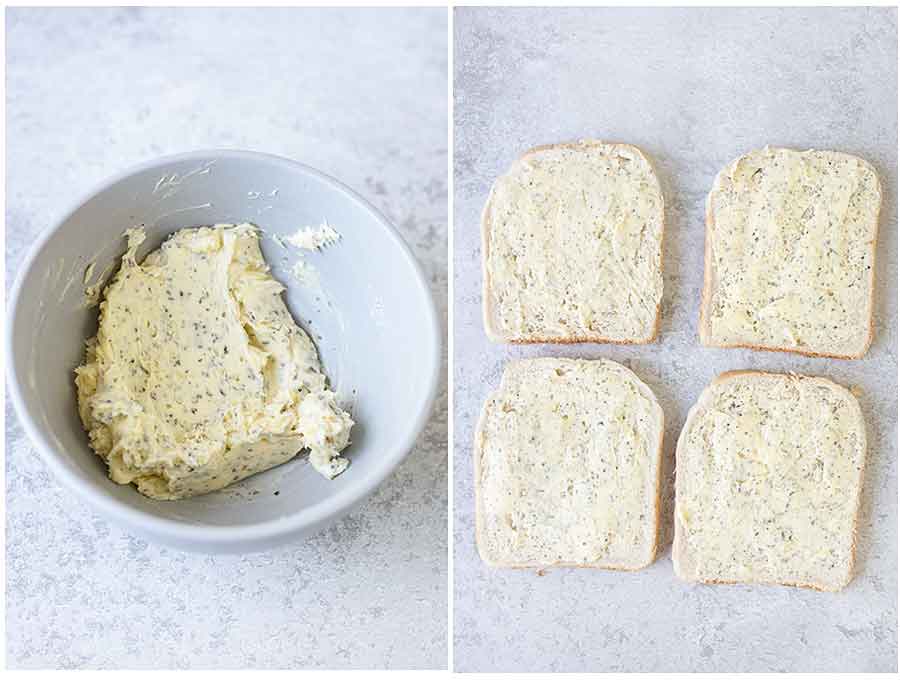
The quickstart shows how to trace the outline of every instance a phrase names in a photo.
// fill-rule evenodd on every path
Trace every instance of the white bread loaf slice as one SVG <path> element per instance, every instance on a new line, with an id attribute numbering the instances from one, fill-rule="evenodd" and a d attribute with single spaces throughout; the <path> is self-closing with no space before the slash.
<path id="1" fill-rule="evenodd" d="M 849 391 L 825 378 L 747 371 L 723 373 L 704 392 L 689 413 L 676 448 L 676 494 L 673 560 L 676 574 L 685 580 L 709 583 L 760 583 L 808 587 L 825 591 L 838 591 L 852 579 L 856 529 L 866 453 L 865 425 L 859 403 Z"/>
<path id="2" fill-rule="evenodd" d="M 475 442 L 476 536 L 480 555 L 489 565 L 507 567 L 590 567 L 633 570 L 648 566 L 656 556 L 663 413 L 652 392 L 632 371 L 612 361 L 542 358 L 513 361 L 506 366 L 499 389 L 487 399 L 477 428 Z"/>
<path id="3" fill-rule="evenodd" d="M 879 179 L 872 165 L 857 157 L 839 152 L 810 150 L 805 152 L 768 147 L 742 156 L 718 174 L 707 200 L 705 274 L 699 333 L 704 345 L 723 347 L 743 347 L 794 352 L 810 356 L 862 358 L 874 337 L 872 324 L 875 250 L 882 193 Z"/>
<path id="4" fill-rule="evenodd" d="M 493 186 L 482 215 L 483 309 L 486 332 L 491 340 L 510 343 L 583 342 L 647 343 L 655 339 L 663 288 L 662 267 L 662 245 L 664 226 L 664 203 L 660 185 L 648 158 L 635 146 L 587 140 L 574 143 L 543 146 L 528 151 Z"/>

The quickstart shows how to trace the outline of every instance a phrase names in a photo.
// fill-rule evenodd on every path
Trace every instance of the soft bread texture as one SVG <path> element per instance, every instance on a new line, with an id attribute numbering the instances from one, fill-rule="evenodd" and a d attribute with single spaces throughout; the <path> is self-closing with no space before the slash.
<path id="1" fill-rule="evenodd" d="M 504 372 L 500 388 L 487 399 L 477 428 L 475 443 L 476 535 L 480 555 L 489 565 L 507 567 L 590 567 L 633 570 L 648 566 L 656 556 L 663 413 L 652 392 L 632 371 L 612 361 L 541 358 L 510 362 Z"/>
<path id="2" fill-rule="evenodd" d="M 705 274 L 700 323 L 700 339 L 705 345 L 787 351 L 812 356 L 860 359 L 868 350 L 872 337 L 875 250 L 882 193 L 877 173 L 867 161 L 844 153 L 811 150 L 803 152 L 769 147 L 743 155 L 717 176 L 707 201 Z"/>
<path id="3" fill-rule="evenodd" d="M 662 266 L 662 244 L 664 227 L 664 203 L 660 185 L 648 158 L 635 146 L 588 140 L 531 149 L 495 182 L 482 214 L 483 301 L 485 329 L 491 340 L 510 343 L 577 342 L 649 343 L 656 335 L 663 289 Z"/>
<path id="4" fill-rule="evenodd" d="M 846 389 L 825 378 L 743 371 L 723 374 L 708 387 L 690 411 L 676 448 L 676 495 L 673 561 L 676 574 L 685 580 L 708 583 L 760 583 L 807 587 L 824 591 L 838 591 L 851 580 L 854 565 L 856 528 L 866 452 L 865 426 L 858 400 Z"/>

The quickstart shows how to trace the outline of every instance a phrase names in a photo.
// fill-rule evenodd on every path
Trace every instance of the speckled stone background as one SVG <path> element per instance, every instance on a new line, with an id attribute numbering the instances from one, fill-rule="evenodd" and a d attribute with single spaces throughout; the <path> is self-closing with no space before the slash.
<path id="1" fill-rule="evenodd" d="M 897 89 L 897 13 L 891 8 L 838 10 L 649 9 L 543 10 L 457 9 L 455 15 L 455 280 L 454 285 L 455 465 L 455 670 L 463 671 L 512 670 L 601 671 L 895 671 L 897 667 Z M 859 386 L 871 447 L 864 489 L 857 577 L 842 594 L 747 586 L 692 586 L 675 579 L 670 557 L 674 446 L 688 409 L 715 374 L 738 367 L 826 374 L 840 383 Z M 665 484 L 660 557 L 650 568 L 634 574 L 587 570 L 515 571 L 491 569 L 482 564 L 475 549 L 471 459 L 473 428 L 485 396 L 498 383 L 505 360 L 548 354 L 611 358 L 631 366 L 656 392 L 667 416 L 664 451 Z M 492 344 L 484 337 L 480 309 L 479 213 L 492 181 L 527 147 L 590 136 L 638 144 L 655 160 L 666 194 L 665 292 L 659 341 L 647 346 L 588 345 L 515 347 Z M 702 277 L 705 197 L 718 170 L 741 153 L 766 144 L 836 149 L 864 156 L 880 170 L 885 192 L 877 266 L 876 339 L 862 361 L 815 360 L 787 354 L 701 348 L 696 334 Z"/>
<path id="2" fill-rule="evenodd" d="M 23 251 L 70 203 L 96 183 L 130 165 L 160 155 L 208 147 L 250 148 L 295 158 L 338 177 L 377 205 L 399 228 L 425 269 L 440 311 L 446 316 L 447 268 L 447 13 L 445 9 L 375 10 L 118 10 L 10 9 L 7 14 L 7 288 L 16 274 Z M 407 461 L 362 507 L 315 539 L 265 553 L 234 558 L 188 554 L 149 543 L 101 520 L 49 476 L 7 404 L 7 660 L 14 668 L 443 668 L 447 656 L 446 389 L 443 385 L 432 419 Z"/>

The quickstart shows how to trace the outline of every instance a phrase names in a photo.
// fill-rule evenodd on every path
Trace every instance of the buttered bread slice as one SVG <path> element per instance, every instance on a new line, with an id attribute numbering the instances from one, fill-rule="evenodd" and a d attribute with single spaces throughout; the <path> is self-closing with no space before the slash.
<path id="1" fill-rule="evenodd" d="M 551 342 L 600 342 L 645 343 L 655 339 L 663 288 L 661 251 L 664 223 L 664 204 L 659 182 L 646 156 L 634 146 L 587 140 L 575 143 L 544 146 L 529 151 L 495 182 L 482 215 L 483 300 L 485 328 L 491 340 L 518 343 Z"/>
<path id="2" fill-rule="evenodd" d="M 476 526 L 479 554 L 490 565 L 511 567 L 578 566 L 634 570 L 651 564 L 656 552 L 663 413 L 652 391 L 630 370 L 612 361 L 542 358 L 510 362 L 504 373 L 500 388 L 487 399 L 477 428 L 475 444 Z"/>
<path id="3" fill-rule="evenodd" d="M 672 555 L 676 573 L 685 580 L 703 582 L 736 582 L 793 585 L 837 592 L 852 576 L 857 521 L 866 450 L 865 428 L 859 403 L 849 391 L 825 378 L 755 372 L 731 372 L 718 377 L 704 392 L 690 412 L 677 445 L 675 536 Z"/>
<path id="4" fill-rule="evenodd" d="M 882 194 L 879 179 L 873 167 L 862 159 L 844 153 L 811 150 L 803 152 L 769 147 L 743 155 L 718 175 L 708 199 L 704 295 L 702 299 L 700 333 L 703 344 L 724 347 L 738 346 L 788 351 L 817 356 L 860 358 L 866 353 L 873 335 L 872 324 L 875 247 Z"/>

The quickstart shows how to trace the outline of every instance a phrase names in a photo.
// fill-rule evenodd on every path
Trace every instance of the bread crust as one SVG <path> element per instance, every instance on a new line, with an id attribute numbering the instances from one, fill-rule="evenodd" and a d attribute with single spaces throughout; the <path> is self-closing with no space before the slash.
<path id="1" fill-rule="evenodd" d="M 675 493 L 674 534 L 672 554 L 673 565 L 676 575 L 684 581 L 706 584 L 760 584 L 770 586 L 789 586 L 827 592 L 839 592 L 854 578 L 862 489 L 865 478 L 868 448 L 866 433 L 865 416 L 860 412 L 864 445 L 862 467 L 855 501 L 854 520 L 852 528 L 853 534 L 849 558 L 849 570 L 846 578 L 835 587 L 790 581 L 756 581 L 708 578 L 701 578 L 690 572 L 694 566 L 693 559 L 683 541 L 685 536 L 678 514 L 679 475 L 677 466 L 682 454 L 685 438 L 697 414 L 715 386 L 731 379 L 744 376 L 773 377 L 791 377 L 801 379 L 809 379 L 824 383 L 851 397 L 858 406 L 858 402 L 850 390 L 822 376 L 752 370 L 734 370 L 719 374 L 703 391 L 697 401 L 688 413 L 676 446 L 676 470 Z"/>
<path id="2" fill-rule="evenodd" d="M 710 308 L 715 285 L 715 261 L 713 260 L 712 237 L 715 230 L 715 218 L 712 208 L 712 196 L 722 176 L 749 153 L 745 153 L 732 161 L 717 174 L 706 200 L 705 225 L 704 278 L 700 312 L 699 331 L 701 343 L 706 347 L 727 348 L 745 348 L 760 351 L 769 351 L 800 354 L 807 357 L 852 360 L 862 359 L 866 354 L 874 339 L 874 316 L 875 274 L 877 267 L 877 243 L 879 231 L 881 209 L 883 204 L 883 186 L 879 175 L 873 165 L 861 157 L 852 156 L 871 171 L 875 177 L 879 202 L 874 221 L 873 250 L 873 258 L 869 281 L 869 315 L 868 336 L 860 351 L 852 355 L 807 350 L 789 347 L 770 347 L 749 343 L 736 343 L 728 344 L 714 342 L 711 337 L 710 326 Z M 815 150 L 800 151 L 793 149 L 777 147 L 773 150 L 789 150 L 793 152 L 812 152 Z M 850 155 L 836 151 L 825 150 L 814 152 L 834 153 L 844 155 Z"/>
<path id="3" fill-rule="evenodd" d="M 482 560 L 491 567 L 498 568 L 521 569 L 582 568 L 633 572 L 646 568 L 653 564 L 658 556 L 659 526 L 661 507 L 661 479 L 663 440 L 665 425 L 665 415 L 660 405 L 660 428 L 657 440 L 658 446 L 656 460 L 653 541 L 649 556 L 646 562 L 636 566 L 589 565 L 563 562 L 506 563 L 494 560 L 486 555 L 487 549 L 484 540 L 484 516 L 481 505 L 481 461 L 484 445 L 484 429 L 487 418 L 487 409 L 491 402 L 497 398 L 503 386 L 502 378 L 500 387 L 487 397 L 476 425 L 474 445 L 474 459 L 475 529 L 476 547 Z M 629 368 L 614 361 L 610 361 L 630 371 L 654 401 L 659 405 L 655 394 L 649 386 Z M 586 360 L 578 358 L 554 358 L 575 361 Z M 503 377 L 508 373 L 504 368 Z"/>
<path id="4" fill-rule="evenodd" d="M 492 186 L 482 211 L 481 220 L 482 267 L 483 281 L 482 304 L 484 326 L 488 338 L 495 343 L 526 344 L 568 344 L 587 343 L 646 344 L 654 342 L 659 334 L 662 298 L 657 304 L 656 314 L 651 332 L 647 338 L 634 340 L 605 338 L 601 336 L 583 337 L 562 337 L 518 338 L 510 336 L 501 331 L 496 319 L 490 279 L 489 260 L 491 227 L 490 218 L 491 203 L 497 184 L 496 179 Z M 606 145 L 621 146 L 630 150 L 647 163 L 658 182 L 659 177 L 651 160 L 641 149 L 634 145 L 594 139 L 581 139 L 571 142 L 540 145 L 529 149 L 517 159 L 521 161 L 538 152 L 554 149 L 576 149 Z M 662 218 L 660 229 L 660 273 L 664 275 L 665 215 L 665 197 L 660 183 L 660 191 Z"/>

